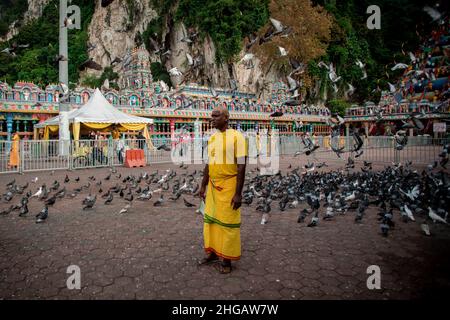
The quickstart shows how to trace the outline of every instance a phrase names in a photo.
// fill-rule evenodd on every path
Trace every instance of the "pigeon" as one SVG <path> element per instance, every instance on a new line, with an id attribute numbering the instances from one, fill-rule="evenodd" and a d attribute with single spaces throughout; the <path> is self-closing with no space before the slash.
<path id="1" fill-rule="evenodd" d="M 383 236 L 387 237 L 388 236 L 388 232 L 390 228 L 388 224 L 384 223 L 381 223 L 380 226 L 381 231 Z"/>
<path id="2" fill-rule="evenodd" d="M 263 213 L 262 215 L 261 224 L 263 225 L 267 223 L 269 218 L 269 217 L 268 213 Z"/>
<path id="3" fill-rule="evenodd" d="M 279 117 L 283 116 L 283 112 L 279 111 L 277 111 L 275 112 L 271 114 L 270 113 L 270 117 Z"/>
<path id="4" fill-rule="evenodd" d="M 129 202 L 126 206 L 119 211 L 119 214 L 122 214 L 128 212 L 128 210 L 131 206 L 131 205 Z"/>
<path id="5" fill-rule="evenodd" d="M 45 185 L 41 186 L 37 192 L 30 197 L 38 197 L 38 198 L 43 194 L 43 190 L 44 186 Z"/>
<path id="6" fill-rule="evenodd" d="M 28 208 L 28 207 L 26 204 L 24 205 L 20 208 L 19 216 L 21 217 L 26 216 L 29 211 Z"/>
<path id="7" fill-rule="evenodd" d="M 403 63 L 398 63 L 393 67 L 390 69 L 393 71 L 400 69 L 404 69 L 408 68 L 408 65 L 407 65 Z"/>
<path id="8" fill-rule="evenodd" d="M 91 209 L 94 205 L 96 201 L 96 195 L 93 196 L 95 197 L 90 197 L 88 196 L 83 202 L 84 205 L 83 210 Z"/>
<path id="9" fill-rule="evenodd" d="M 131 202 L 133 201 L 134 197 L 130 189 L 130 193 L 129 191 L 124 197 L 124 200 Z"/>
<path id="10" fill-rule="evenodd" d="M 334 212 L 332 207 L 327 207 L 326 210 L 325 217 L 324 215 L 323 220 L 329 221 L 330 220 L 334 217 Z"/>
<path id="11" fill-rule="evenodd" d="M 288 53 L 285 48 L 284 48 L 280 46 L 278 46 L 279 52 L 281 57 L 287 56 L 288 54 Z"/>
<path id="12" fill-rule="evenodd" d="M 78 68 L 81 71 L 88 69 L 92 69 L 100 71 L 103 70 L 102 66 L 94 61 L 92 57 L 81 64 Z"/>
<path id="13" fill-rule="evenodd" d="M 422 226 L 421 227 L 422 231 L 426 234 L 425 235 L 429 236 L 431 235 L 430 230 L 428 224 L 424 223 L 420 225 Z"/>
<path id="14" fill-rule="evenodd" d="M 109 192 L 107 197 L 104 203 L 106 205 L 112 204 L 111 203 L 113 199 L 113 193 L 111 192 Z"/>
<path id="15" fill-rule="evenodd" d="M 64 183 L 66 183 L 70 182 L 70 180 L 68 176 L 69 175 L 66 175 L 64 181 Z"/>
<path id="16" fill-rule="evenodd" d="M 409 198 L 412 202 L 413 201 L 418 198 L 418 197 L 420 193 L 419 189 L 419 185 L 415 185 L 411 190 L 409 190 L 406 192 L 401 189 L 399 189 L 399 191 Z"/>
<path id="17" fill-rule="evenodd" d="M 46 204 L 45 206 L 36 216 L 36 223 L 41 223 L 45 222 L 48 217 L 48 207 Z"/>
<path id="18" fill-rule="evenodd" d="M 317 226 L 319 222 L 318 213 L 317 211 L 314 216 L 312 218 L 310 222 L 307 226 L 308 227 L 313 227 Z"/>
<path id="19" fill-rule="evenodd" d="M 171 76 L 182 76 L 182 72 L 181 72 L 176 68 L 178 67 L 173 67 L 175 68 L 172 68 L 168 71 Z"/>
<path id="20" fill-rule="evenodd" d="M 51 196 L 53 197 L 48 198 L 45 202 L 46 205 L 49 206 L 53 206 L 53 205 L 56 201 L 56 195 Z"/>
<path id="21" fill-rule="evenodd" d="M 157 150 L 171 151 L 171 147 L 165 144 L 163 144 L 159 146 L 158 145 Z"/>
<path id="22" fill-rule="evenodd" d="M 436 221 L 446 224 L 448 224 L 442 217 L 435 213 L 431 207 L 428 207 L 429 211 L 429 217 L 432 219 L 435 224 L 436 222 Z"/>
<path id="23" fill-rule="evenodd" d="M 434 20 L 432 20 L 433 22 L 438 20 L 441 19 L 442 15 L 439 11 L 434 8 L 427 6 L 426 6 L 422 9 Z"/>
<path id="24" fill-rule="evenodd" d="M 163 194 L 161 194 L 160 198 L 155 202 L 154 202 L 153 206 L 161 206 L 164 201 L 163 196 Z"/>
<path id="25" fill-rule="evenodd" d="M 187 207 L 195 207 L 195 205 L 191 203 L 189 203 L 184 197 L 183 199 L 184 205 Z"/>

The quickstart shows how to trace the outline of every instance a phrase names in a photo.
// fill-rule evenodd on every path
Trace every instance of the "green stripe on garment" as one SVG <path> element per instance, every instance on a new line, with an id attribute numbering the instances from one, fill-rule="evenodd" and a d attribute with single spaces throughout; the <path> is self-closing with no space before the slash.
<path id="1" fill-rule="evenodd" d="M 206 223 L 210 224 L 215 223 L 222 226 L 230 228 L 240 228 L 241 223 L 233 224 L 228 224 L 224 223 L 217 219 L 209 216 L 206 213 L 204 216 L 204 223 Z"/>

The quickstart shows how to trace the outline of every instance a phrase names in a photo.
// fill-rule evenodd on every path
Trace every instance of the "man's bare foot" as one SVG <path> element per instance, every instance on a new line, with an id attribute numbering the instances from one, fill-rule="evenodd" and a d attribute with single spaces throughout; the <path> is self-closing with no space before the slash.
<path id="1" fill-rule="evenodd" d="M 218 256 L 214 253 L 211 253 L 207 255 L 208 256 L 204 258 L 198 262 L 200 266 L 201 265 L 205 265 L 217 260 L 218 260 Z"/>

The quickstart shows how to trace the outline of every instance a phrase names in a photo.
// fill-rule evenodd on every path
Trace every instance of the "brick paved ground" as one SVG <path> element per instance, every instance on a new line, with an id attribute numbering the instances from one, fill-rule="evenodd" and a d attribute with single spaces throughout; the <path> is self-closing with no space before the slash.
<path id="1" fill-rule="evenodd" d="M 261 214 L 244 205 L 242 212 L 242 259 L 234 264 L 235 270 L 229 275 L 220 275 L 214 265 L 198 267 L 195 262 L 202 257 L 202 218 L 191 208 L 186 208 L 181 198 L 175 203 L 170 200 L 157 210 L 152 205 L 155 199 L 145 202 L 134 201 L 132 209 L 128 214 L 119 215 L 118 211 L 125 205 L 125 201 L 116 196 L 111 207 L 99 201 L 92 211 L 81 211 L 81 201 L 87 195 L 85 191 L 74 199 L 63 199 L 50 208 L 48 222 L 36 225 L 34 216 L 44 205 L 35 198 L 29 202 L 30 215 L 25 218 L 18 217 L 18 211 L 0 218 L 0 298 L 7 299 L 279 299 L 404 299 L 448 295 L 450 284 L 448 273 L 449 268 L 450 236 L 448 225 L 430 225 L 433 237 L 425 237 L 420 230 L 420 222 L 403 224 L 395 215 L 396 227 L 387 238 L 380 236 L 376 210 L 369 210 L 362 224 L 355 224 L 353 213 L 336 217 L 334 221 L 320 221 L 319 227 L 309 228 L 296 222 L 299 212 L 305 205 L 280 213 L 274 208 L 268 224 L 260 225 Z M 7 182 L 14 178 L 22 185 L 36 176 L 49 186 L 56 178 L 61 182 L 67 173 L 72 180 L 68 186 L 69 190 L 87 182 L 87 177 L 94 174 L 102 179 L 109 173 L 108 168 L 72 171 L 56 171 L 52 177 L 48 172 L 7 175 L 0 175 L 2 193 Z M 378 265 L 381 269 L 381 290 L 370 291 L 366 286 L 368 265 Z M 67 267 L 74 264 L 81 268 L 81 290 L 67 290 Z M 118 168 L 123 175 L 167 169 L 176 166 L 162 165 L 136 169 Z M 286 157 L 282 162 L 283 171 L 294 159 Z M 186 195 L 187 200 L 198 204 L 198 199 Z M 72 181 L 77 175 L 81 177 L 81 183 L 76 184 Z M 15 204 L 21 199 L 16 195 L 10 203 Z M 10 205 L 1 200 L 0 210 Z M 111 186 L 120 180 L 112 179 L 106 186 Z M 201 167 L 191 165 L 189 172 Z M 32 183 L 32 191 L 38 190 Z"/>

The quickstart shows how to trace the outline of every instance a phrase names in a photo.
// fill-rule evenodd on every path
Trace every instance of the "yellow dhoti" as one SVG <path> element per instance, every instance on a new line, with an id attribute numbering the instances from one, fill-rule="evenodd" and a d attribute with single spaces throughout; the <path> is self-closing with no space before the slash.
<path id="1" fill-rule="evenodd" d="M 204 223 L 204 248 L 207 253 L 213 252 L 217 255 L 225 259 L 236 260 L 240 259 L 241 253 L 240 227 L 241 223 L 241 218 L 240 209 L 234 210 L 231 202 L 236 192 L 237 182 L 237 159 L 246 156 L 246 151 L 245 140 L 240 133 L 233 129 L 229 129 L 222 133 L 218 132 L 211 137 L 208 144 L 209 172 L 210 182 L 209 180 L 206 196 Z"/>
<path id="2" fill-rule="evenodd" d="M 236 190 L 236 175 L 229 178 L 211 180 L 208 186 L 205 206 L 204 225 L 204 243 L 205 251 L 209 253 L 212 252 L 223 258 L 233 260 L 239 260 L 241 253 L 240 230 L 241 217 L 240 210 L 233 210 L 231 202 Z"/>

